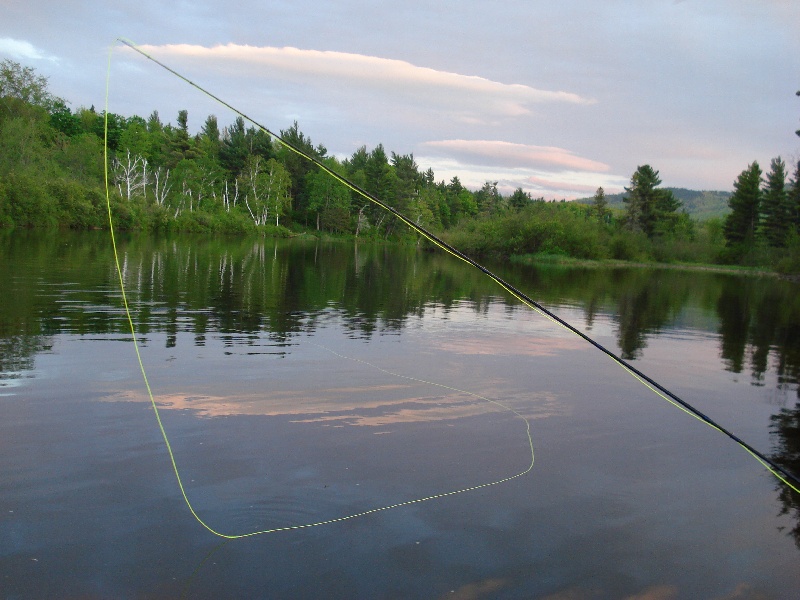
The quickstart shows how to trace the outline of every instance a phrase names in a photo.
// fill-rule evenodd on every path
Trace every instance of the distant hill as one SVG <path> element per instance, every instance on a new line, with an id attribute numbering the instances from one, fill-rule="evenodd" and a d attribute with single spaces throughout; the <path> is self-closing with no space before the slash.
<path id="1" fill-rule="evenodd" d="M 732 192 L 720 191 L 699 191 L 682 188 L 663 188 L 669 190 L 682 202 L 683 208 L 690 216 L 697 220 L 704 220 L 715 217 L 721 217 L 729 213 L 728 201 Z M 623 201 L 624 193 L 606 194 L 606 199 L 611 207 L 622 209 L 626 206 Z M 576 202 L 592 204 L 593 197 L 577 199 Z"/>

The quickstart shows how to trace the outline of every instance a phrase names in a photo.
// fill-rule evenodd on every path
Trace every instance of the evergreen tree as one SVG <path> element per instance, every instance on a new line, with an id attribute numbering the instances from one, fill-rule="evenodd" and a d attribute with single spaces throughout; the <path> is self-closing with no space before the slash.
<path id="1" fill-rule="evenodd" d="M 177 128 L 171 130 L 171 135 L 169 141 L 169 149 L 165 160 L 167 168 L 174 168 L 181 161 L 185 159 L 191 160 L 197 158 L 199 154 L 194 147 L 193 141 L 188 132 L 188 110 L 180 110 L 178 114 L 177 123 Z"/>
<path id="2" fill-rule="evenodd" d="M 661 182 L 658 171 L 654 170 L 649 164 L 638 167 L 631 179 L 631 186 L 625 188 L 629 195 L 622 199 L 627 205 L 626 222 L 629 228 L 642 231 L 649 237 L 672 231 L 679 215 L 677 211 L 680 207 L 680 201 L 675 198 L 671 191 L 657 189 Z"/>
<path id="3" fill-rule="evenodd" d="M 761 213 L 763 234 L 768 244 L 775 247 L 784 247 L 790 228 L 790 213 L 786 189 L 786 173 L 785 164 L 779 156 L 771 161 L 771 169 L 767 176 L 761 203 Z"/>
<path id="4" fill-rule="evenodd" d="M 392 169 L 389 163 L 387 155 L 382 144 L 378 144 L 368 155 L 365 166 L 366 184 L 366 190 L 381 200 L 390 205 L 394 204 L 394 192 L 392 184 L 396 178 L 390 175 Z"/>
<path id="5" fill-rule="evenodd" d="M 608 202 L 605 197 L 605 193 L 603 187 L 599 187 L 596 192 L 593 199 L 593 212 L 600 222 L 607 222 L 610 217 L 610 210 L 608 207 Z"/>
<path id="6" fill-rule="evenodd" d="M 798 160 L 791 184 L 787 196 L 787 204 L 789 212 L 789 220 L 793 229 L 796 233 L 800 234 L 800 160 Z"/>
<path id="7" fill-rule="evenodd" d="M 531 196 L 529 192 L 524 192 L 521 187 L 517 188 L 509 198 L 509 204 L 513 209 L 518 211 L 524 208 L 529 205 L 532 200 Z"/>
<path id="8" fill-rule="evenodd" d="M 220 148 L 220 161 L 230 176 L 235 178 L 241 173 L 245 166 L 249 154 L 249 150 L 246 137 L 246 132 L 245 121 L 240 115 L 230 127 L 224 128 L 222 135 L 222 140 Z"/>
<path id="9" fill-rule="evenodd" d="M 724 228 L 724 234 L 727 246 L 731 247 L 743 244 L 750 245 L 754 243 L 759 220 L 759 212 L 761 200 L 761 168 L 755 160 L 751 165 L 740 174 L 734 184 L 734 191 L 728 202 L 732 212 L 726 217 Z"/>
<path id="10" fill-rule="evenodd" d="M 338 232 L 348 231 L 350 218 L 349 212 L 351 199 L 349 188 L 319 168 L 315 168 L 307 174 L 306 188 L 309 195 L 308 211 L 316 217 L 316 230 L 325 229 Z M 345 167 L 337 161 L 335 157 L 324 158 L 324 164 L 336 173 L 343 174 Z"/>
<path id="11" fill-rule="evenodd" d="M 395 192 L 394 207 L 402 213 L 406 212 L 412 202 L 419 197 L 419 193 L 422 183 L 422 177 L 418 170 L 418 166 L 414 159 L 413 154 L 401 155 L 391 152 L 391 163 L 397 177 Z"/>
<path id="12" fill-rule="evenodd" d="M 158 111 L 154 110 L 151 114 L 147 120 L 147 129 L 149 133 L 161 133 L 163 130 L 163 125 L 160 119 Z"/>
<path id="13" fill-rule="evenodd" d="M 308 208 L 308 194 L 306 188 L 306 177 L 313 167 L 312 163 L 298 155 L 294 152 L 284 147 L 279 152 L 279 158 L 288 172 L 291 182 L 291 190 L 290 194 L 293 201 L 293 209 L 299 215 L 306 216 Z M 322 145 L 314 146 L 311 139 L 303 134 L 299 129 L 299 124 L 295 120 L 289 129 L 280 131 L 280 137 L 295 148 L 301 150 L 308 155 L 321 160 L 326 157 L 327 149 Z"/>
<path id="14" fill-rule="evenodd" d="M 218 124 L 217 117 L 213 115 L 209 115 L 206 120 L 198 136 L 197 141 L 198 146 L 204 156 L 209 158 L 218 159 L 220 147 L 222 142 L 221 135 Z"/>
<path id="15" fill-rule="evenodd" d="M 497 188 L 498 181 L 486 181 L 481 189 L 475 193 L 475 198 L 479 210 L 483 213 L 490 216 L 499 213 L 503 208 L 503 198 Z"/>

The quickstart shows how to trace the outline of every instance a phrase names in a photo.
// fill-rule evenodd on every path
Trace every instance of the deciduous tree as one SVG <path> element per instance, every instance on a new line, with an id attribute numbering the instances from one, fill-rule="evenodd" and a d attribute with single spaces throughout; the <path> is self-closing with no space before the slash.
<path id="1" fill-rule="evenodd" d="M 15 98 L 25 103 L 43 108 L 49 111 L 54 107 L 56 103 L 66 104 L 64 100 L 51 94 L 48 88 L 48 81 L 46 77 L 37 74 L 33 68 L 25 67 L 14 61 L 6 59 L 0 62 L 0 99 L 7 98 Z"/>

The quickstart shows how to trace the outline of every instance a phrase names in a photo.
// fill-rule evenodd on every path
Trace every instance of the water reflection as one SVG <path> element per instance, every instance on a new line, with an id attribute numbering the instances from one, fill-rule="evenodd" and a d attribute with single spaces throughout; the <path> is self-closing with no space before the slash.
<path id="1" fill-rule="evenodd" d="M 26 377 L 30 377 L 34 367 L 34 359 L 38 353 L 50 350 L 52 343 L 49 339 L 42 336 L 15 335 L 7 336 L 0 334 L 0 396 L 6 396 L 15 394 L 15 389 L 21 385 Z"/>
<path id="2" fill-rule="evenodd" d="M 129 235 L 120 238 L 123 273 L 138 333 L 145 345 L 156 343 L 170 349 L 182 346 L 246 356 L 290 357 L 298 345 L 335 319 L 354 341 L 397 335 L 412 329 L 426 315 L 434 314 L 449 322 L 449 334 L 434 340 L 426 350 L 451 357 L 488 356 L 500 359 L 512 355 L 545 358 L 583 346 L 577 339 L 506 336 L 500 331 L 459 334 L 457 323 L 464 313 L 483 315 L 504 302 L 510 324 L 518 317 L 518 305 L 481 274 L 448 257 L 407 248 L 359 244 L 188 237 L 163 238 Z M 653 338 L 676 330 L 702 332 L 712 339 L 725 368 L 733 374 L 746 373 L 755 386 L 773 386 L 784 402 L 797 391 L 800 374 L 800 299 L 796 284 L 775 279 L 648 269 L 565 269 L 494 265 L 501 275 L 547 306 L 582 313 L 587 331 L 610 322 L 617 352 L 627 359 L 641 360 Z M 130 340 L 107 234 L 15 232 L 0 232 L 0 280 L 5 288 L 0 301 L 0 394 L 11 394 L 35 372 L 36 357 L 50 350 L 60 334 Z M 169 390 L 159 400 L 202 416 L 265 415 L 288 417 L 298 422 L 383 427 L 391 423 L 411 423 L 480 414 L 490 408 L 458 394 L 433 393 L 428 388 L 384 381 L 368 385 L 317 389 L 313 400 L 290 389 L 241 396 L 234 401 L 210 382 L 204 395 L 192 390 Z M 792 472 L 800 473 L 800 404 L 779 407 L 771 425 L 775 460 Z M 783 485 L 779 494 L 786 513 L 794 518 L 793 534 L 800 548 L 800 500 Z M 559 414 L 554 397 L 544 392 L 527 396 L 535 416 Z M 144 400 L 140 392 L 129 391 L 116 399 Z"/>
<path id="3" fill-rule="evenodd" d="M 772 417 L 772 430 L 775 442 L 775 451 L 771 458 L 778 464 L 791 473 L 800 473 L 800 402 L 798 402 L 793 409 L 784 408 L 776 415 Z M 800 495 L 784 485 L 778 485 L 777 489 L 783 506 L 782 514 L 788 515 L 794 518 L 794 526 L 788 533 L 794 537 L 796 545 L 800 550 Z"/>
<path id="4" fill-rule="evenodd" d="M 516 304 L 481 274 L 438 254 L 420 253 L 414 248 L 290 241 L 131 236 L 120 239 L 122 267 L 137 330 L 146 342 L 150 333 L 166 333 L 166 347 L 175 347 L 179 333 L 191 333 L 194 345 L 203 347 L 213 333 L 229 348 L 249 347 L 253 353 L 285 353 L 297 335 L 313 332 L 333 311 L 354 339 L 399 333 L 410 320 L 433 310 L 444 315 L 467 304 L 479 315 L 498 297 L 511 308 Z M 796 284 L 775 279 L 648 269 L 507 268 L 503 274 L 548 306 L 579 306 L 590 331 L 598 315 L 608 315 L 615 325 L 618 351 L 626 359 L 638 359 L 652 336 L 676 328 L 711 332 L 719 336 L 719 353 L 731 373 L 749 372 L 754 385 L 764 385 L 766 373 L 773 371 L 780 391 L 796 390 L 800 371 L 800 300 Z M 33 356 L 49 347 L 57 333 L 128 335 L 117 285 L 112 253 L 105 234 L 6 232 L 0 235 L 0 278 L 7 288 L 0 303 L 0 367 L 5 378 L 32 367 Z M 476 340 L 478 352 L 509 352 L 502 344 Z"/>
<path id="5" fill-rule="evenodd" d="M 299 334 L 313 331 L 329 310 L 341 316 L 353 338 L 399 333 L 410 319 L 434 308 L 444 315 L 467 302 L 479 314 L 499 297 L 511 307 L 516 304 L 481 274 L 438 254 L 420 253 L 413 248 L 291 241 L 191 238 L 161 238 L 133 236 L 120 240 L 123 273 L 139 335 L 165 332 L 167 348 L 176 345 L 178 333 L 191 332 L 195 346 L 204 346 L 210 333 L 219 335 L 229 347 L 261 344 L 265 335 L 278 353 Z M 719 333 L 720 355 L 733 373 L 750 372 L 754 384 L 761 385 L 768 370 L 773 369 L 781 389 L 794 389 L 800 376 L 800 299 L 795 284 L 774 279 L 647 269 L 567 269 L 556 267 L 533 269 L 512 268 L 503 273 L 547 306 L 580 306 L 589 331 L 600 313 L 615 321 L 619 354 L 630 360 L 640 357 L 651 336 L 676 327 Z M 0 304 L 0 337 L 6 340 L 2 353 L 7 361 L 23 359 L 48 346 L 48 337 L 59 333 L 127 335 L 112 257 L 106 234 L 88 234 L 16 232 L 0 234 L 0 277 L 10 288 Z"/>

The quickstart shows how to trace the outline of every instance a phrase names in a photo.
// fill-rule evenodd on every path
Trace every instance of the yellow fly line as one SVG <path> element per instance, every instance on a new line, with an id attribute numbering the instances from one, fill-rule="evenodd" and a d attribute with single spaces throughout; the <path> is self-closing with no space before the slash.
<path id="1" fill-rule="evenodd" d="M 151 406 L 170 459 L 173 472 L 184 501 L 192 515 L 203 527 L 216 536 L 227 539 L 238 539 L 276 532 L 297 530 L 337 523 L 382 512 L 389 510 L 444 498 L 501 484 L 518 478 L 530 472 L 533 467 L 535 458 L 530 424 L 527 418 L 512 408 L 498 401 L 458 388 L 392 372 L 360 359 L 348 357 L 318 344 L 312 344 L 324 349 L 342 359 L 348 359 L 371 367 L 392 376 L 468 395 L 474 398 L 494 405 L 511 413 L 525 423 L 525 433 L 530 454 L 530 461 L 526 468 L 518 473 L 495 480 L 466 487 L 382 506 L 335 518 L 303 524 L 289 525 L 264 529 L 238 534 L 223 533 L 213 528 L 197 513 L 187 494 L 168 435 L 164 426 L 144 365 L 126 291 L 115 233 L 110 197 L 108 146 L 107 140 L 109 107 L 108 102 L 110 83 L 111 60 L 113 51 L 113 46 L 109 52 L 106 90 L 104 155 L 105 171 L 105 189 L 110 235 L 124 310 L 132 338 L 137 360 Z M 303 157 L 305 155 L 288 146 Z"/>
<path id="2" fill-rule="evenodd" d="M 435 246 L 454 257 L 480 270 L 521 303 L 557 325 L 590 343 L 613 360 L 627 373 L 658 396 L 717 431 L 731 438 L 779 480 L 796 492 L 800 493 L 800 483 L 795 477 L 733 434 L 613 353 L 469 257 L 465 255 L 405 216 L 336 172 L 319 160 L 284 140 L 279 136 L 233 106 L 153 57 L 129 40 L 118 38 L 120 42 L 166 70 L 274 138 L 295 154 L 314 164 L 353 192 L 390 213 Z M 390 372 L 364 361 L 358 361 L 391 375 L 463 393 L 510 411 L 525 422 L 531 458 L 529 466 L 522 472 L 494 481 L 367 510 L 347 516 L 312 523 L 279 527 L 242 534 L 225 534 L 217 531 L 207 524 L 196 512 L 187 496 L 167 434 L 162 422 L 144 367 L 126 294 L 114 231 L 108 176 L 108 146 L 106 138 L 104 145 L 105 181 L 109 227 L 124 308 L 129 325 L 139 366 L 154 413 L 171 461 L 173 470 L 184 500 L 195 519 L 210 532 L 223 538 L 234 539 L 276 532 L 301 529 L 340 522 L 388 510 L 446 497 L 508 482 L 530 472 L 533 466 L 534 454 L 529 421 L 521 414 L 497 401 L 463 390 Z M 111 64 L 114 45 L 109 50 L 106 90 L 105 133 L 107 138 L 108 104 Z"/>

